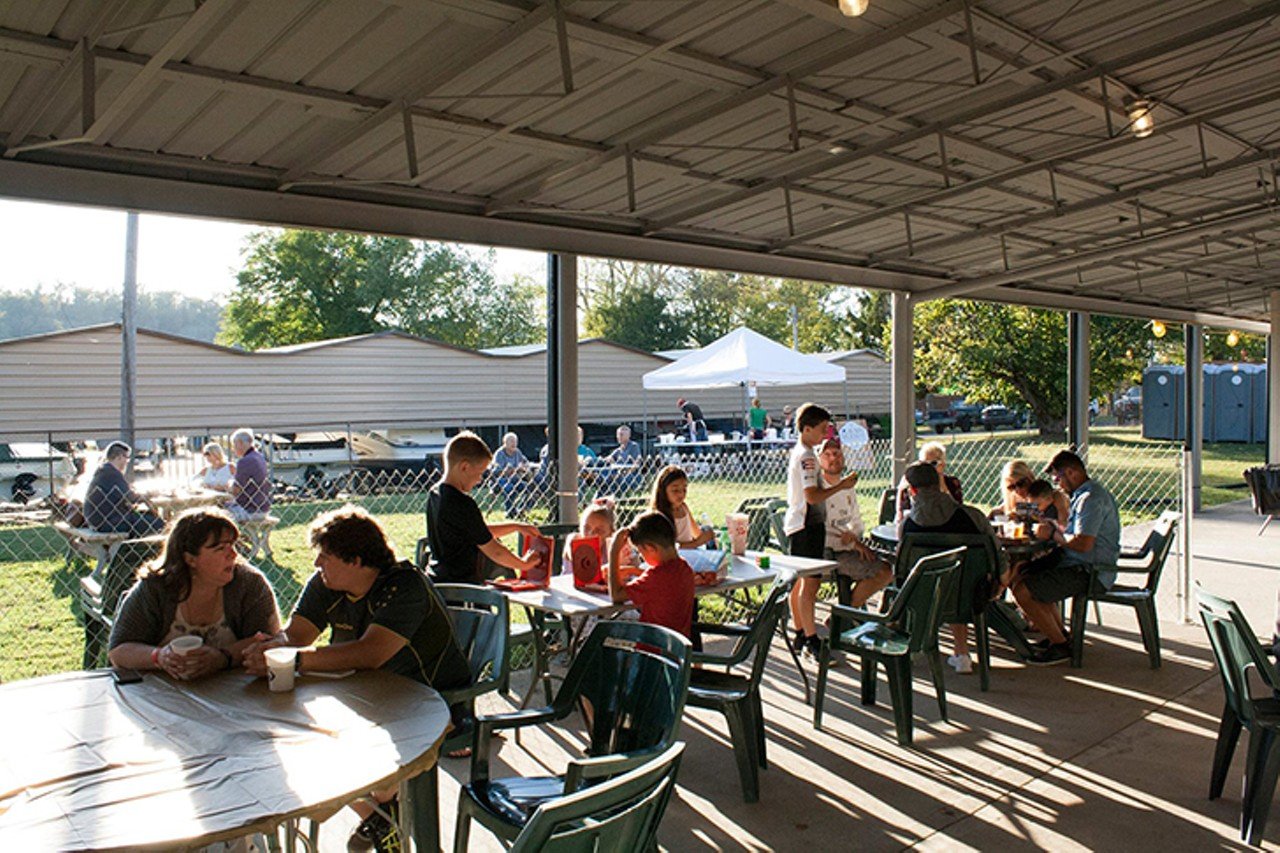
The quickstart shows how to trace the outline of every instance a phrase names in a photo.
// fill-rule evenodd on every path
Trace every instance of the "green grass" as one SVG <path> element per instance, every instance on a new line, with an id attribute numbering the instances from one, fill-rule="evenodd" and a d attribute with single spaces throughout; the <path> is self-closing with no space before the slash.
<path id="1" fill-rule="evenodd" d="M 66 567 L 63 539 L 47 526 L 25 526 L 0 529 L 0 680 L 5 681 L 79 668 L 84 638 L 76 599 L 80 579 L 91 568 L 79 562 Z M 1092 473 L 1116 491 L 1125 524 L 1151 517 L 1176 500 L 1178 483 L 1173 453 L 1142 439 L 1134 429 L 1103 428 L 1093 431 L 1091 453 Z M 950 469 L 966 483 L 966 499 L 983 507 L 997 500 L 994 486 L 1001 465 L 1009 458 L 1020 457 L 1039 467 L 1056 448 L 1029 432 L 974 433 L 947 435 L 942 439 L 948 447 Z M 338 502 L 276 505 L 273 511 L 282 521 L 271 536 L 274 558 L 258 562 L 274 586 L 283 612 L 288 614 L 312 569 L 312 551 L 306 541 L 307 526 L 317 514 L 337 506 Z M 785 476 L 780 462 L 765 472 L 757 471 L 750 477 L 696 477 L 691 480 L 688 501 L 696 516 L 705 514 L 717 525 L 746 498 L 783 496 Z M 1264 449 L 1258 445 L 1213 444 L 1205 447 L 1202 496 L 1205 506 L 1248 497 L 1240 472 L 1263 461 Z M 363 497 L 360 502 L 382 521 L 401 554 L 410 558 L 424 529 L 422 509 L 425 492 Z M 865 520 L 874 524 L 881 491 L 890 486 L 886 459 L 876 459 L 859 484 L 858 493 Z M 492 519 L 502 512 L 494 500 L 481 503 Z M 1116 483 L 1138 482 L 1143 486 L 1125 494 Z"/>

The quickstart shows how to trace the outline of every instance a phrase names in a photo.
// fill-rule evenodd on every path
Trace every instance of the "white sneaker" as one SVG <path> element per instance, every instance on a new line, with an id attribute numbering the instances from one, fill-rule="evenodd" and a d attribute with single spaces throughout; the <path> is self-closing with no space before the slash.
<path id="1" fill-rule="evenodd" d="M 958 674 L 971 674 L 973 670 L 973 664 L 969 655 L 952 655 L 947 658 L 947 664 L 954 668 Z"/>

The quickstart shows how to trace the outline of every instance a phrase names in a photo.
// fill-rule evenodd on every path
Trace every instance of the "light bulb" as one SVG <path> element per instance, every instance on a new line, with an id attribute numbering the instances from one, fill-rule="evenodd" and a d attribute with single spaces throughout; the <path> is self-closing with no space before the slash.
<path id="1" fill-rule="evenodd" d="M 1157 338 L 1163 338 L 1167 332 L 1167 326 L 1161 321 L 1157 320 L 1153 320 L 1151 324 L 1152 333 Z"/>
<path id="2" fill-rule="evenodd" d="M 1155 106 L 1151 101 L 1144 99 L 1138 99 L 1126 102 L 1126 112 L 1129 122 L 1130 129 L 1134 136 L 1140 139 L 1150 136 L 1154 131 L 1154 121 L 1152 112 Z"/>
<path id="3" fill-rule="evenodd" d="M 838 0 L 839 11 L 844 15 L 850 17 L 855 17 L 860 16 L 866 12 L 870 4 L 870 0 Z"/>
<path id="4" fill-rule="evenodd" d="M 1233 348 L 1237 346 L 1240 340 L 1239 335 L 1236 331 L 1232 330 L 1228 334 L 1226 338 L 1226 342 L 1228 346 Z"/>

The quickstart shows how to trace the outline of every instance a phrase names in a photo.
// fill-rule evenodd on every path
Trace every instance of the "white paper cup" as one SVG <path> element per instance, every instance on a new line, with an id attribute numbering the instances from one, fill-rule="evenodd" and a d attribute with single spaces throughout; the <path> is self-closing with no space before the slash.
<path id="1" fill-rule="evenodd" d="M 169 645 L 173 652 L 185 656 L 186 654 L 199 648 L 203 645 L 203 640 L 200 636 L 187 635 L 174 638 Z"/>
<path id="2" fill-rule="evenodd" d="M 729 513 L 726 517 L 726 525 L 729 535 L 731 551 L 735 555 L 741 556 L 745 553 L 749 533 L 750 517 L 744 513 Z"/>
<path id="3" fill-rule="evenodd" d="M 269 689 L 273 692 L 285 692 L 290 691 L 294 688 L 295 668 L 297 649 L 293 647 L 280 647 L 266 650 L 264 654 L 267 666 Z"/>

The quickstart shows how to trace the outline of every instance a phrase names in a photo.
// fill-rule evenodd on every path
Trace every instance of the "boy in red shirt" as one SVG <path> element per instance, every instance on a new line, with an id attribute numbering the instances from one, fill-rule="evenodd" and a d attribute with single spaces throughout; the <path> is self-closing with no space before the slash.
<path id="1" fill-rule="evenodd" d="M 691 634 L 694 597 L 694 579 L 691 567 L 677 554 L 675 529 L 667 517 L 657 512 L 648 512 L 639 516 L 630 527 L 619 530 L 611 543 L 608 576 L 608 589 L 614 604 L 634 603 L 640 611 L 640 621 L 669 628 L 688 638 Z M 633 545 L 648 566 L 638 577 L 624 584 L 620 574 L 624 549 Z"/>

